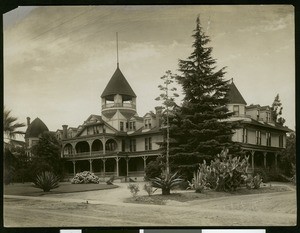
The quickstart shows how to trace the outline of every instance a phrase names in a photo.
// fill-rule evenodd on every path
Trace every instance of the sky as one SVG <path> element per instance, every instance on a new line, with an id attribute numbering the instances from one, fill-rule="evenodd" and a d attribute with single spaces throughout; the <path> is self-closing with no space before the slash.
<path id="1" fill-rule="evenodd" d="M 160 78 L 168 69 L 178 75 L 178 60 L 187 58 L 191 53 L 193 40 L 191 36 L 196 25 L 196 19 L 199 14 L 204 33 L 212 39 L 208 46 L 213 48 L 212 57 L 216 59 L 217 69 L 226 67 L 225 80 L 232 79 L 248 104 L 272 105 L 275 95 L 279 94 L 283 109 L 283 116 L 288 127 L 295 130 L 295 52 L 294 29 L 294 7 L 287 5 L 244 5 L 218 6 L 214 5 L 198 6 L 176 6 L 58 6 L 20 7 L 3 15 L 4 53 L 4 106 L 12 111 L 12 115 L 18 117 L 19 121 L 26 123 L 26 117 L 33 119 L 39 117 L 52 132 L 62 128 L 64 124 L 77 128 L 92 114 L 101 115 L 101 95 L 117 66 L 116 32 L 118 31 L 119 67 L 137 96 L 137 111 L 140 117 L 161 104 L 154 100 L 160 93 L 157 86 L 162 83 Z"/>

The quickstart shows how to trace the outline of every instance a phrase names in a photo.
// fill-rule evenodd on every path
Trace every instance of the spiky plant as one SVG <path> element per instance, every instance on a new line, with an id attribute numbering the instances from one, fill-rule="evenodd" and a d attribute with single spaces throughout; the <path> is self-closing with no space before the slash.
<path id="1" fill-rule="evenodd" d="M 157 188 L 162 189 L 162 195 L 170 195 L 170 190 L 184 181 L 184 180 L 178 177 L 177 176 L 178 171 L 171 176 L 169 175 L 165 175 L 163 178 L 157 177 L 153 179 L 151 179 L 152 185 L 153 187 Z"/>
<path id="2" fill-rule="evenodd" d="M 56 176 L 54 173 L 46 171 L 47 172 L 42 172 L 41 174 L 37 175 L 37 176 L 34 182 L 35 186 L 36 187 L 41 189 L 45 192 L 49 192 L 52 189 L 58 188 L 59 186 L 60 177 Z"/>

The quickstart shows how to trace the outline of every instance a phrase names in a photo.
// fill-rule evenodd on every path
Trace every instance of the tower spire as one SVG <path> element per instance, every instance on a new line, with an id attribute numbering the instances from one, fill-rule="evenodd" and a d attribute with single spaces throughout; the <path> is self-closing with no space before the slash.
<path id="1" fill-rule="evenodd" d="M 119 61 L 118 48 L 118 32 L 116 32 L 116 41 L 117 45 L 116 43 L 117 47 L 117 68 L 119 68 Z"/>

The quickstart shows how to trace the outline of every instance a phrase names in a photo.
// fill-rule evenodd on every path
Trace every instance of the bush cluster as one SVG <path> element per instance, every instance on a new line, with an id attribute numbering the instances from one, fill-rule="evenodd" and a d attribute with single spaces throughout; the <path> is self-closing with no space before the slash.
<path id="1" fill-rule="evenodd" d="M 73 179 L 72 177 L 71 183 L 74 184 L 83 184 L 94 183 L 98 183 L 100 182 L 100 178 L 93 173 L 88 171 L 83 171 L 85 172 L 77 173 Z"/>
<path id="2" fill-rule="evenodd" d="M 133 196 L 134 197 L 136 197 L 138 192 L 141 191 L 139 189 L 139 185 L 138 184 L 130 183 L 127 188 L 128 188 Z"/>
<path id="3" fill-rule="evenodd" d="M 247 171 L 248 163 L 246 158 L 241 159 L 240 157 L 234 157 L 228 154 L 228 149 L 224 149 L 211 163 L 210 165 L 206 165 L 205 161 L 201 164 L 199 164 L 198 170 L 194 173 L 194 177 L 192 182 L 191 187 L 197 191 L 195 192 L 201 192 L 205 189 L 214 189 L 217 191 L 233 191 L 240 187 L 244 182 L 243 176 L 245 176 Z"/>

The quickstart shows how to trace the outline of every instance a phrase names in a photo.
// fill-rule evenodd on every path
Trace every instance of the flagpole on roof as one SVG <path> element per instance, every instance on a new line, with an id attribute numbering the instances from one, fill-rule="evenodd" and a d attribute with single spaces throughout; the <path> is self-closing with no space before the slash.
<path id="1" fill-rule="evenodd" d="M 118 32 L 116 32 L 116 36 L 117 50 L 117 67 L 119 67 L 119 62 L 118 49 Z"/>

